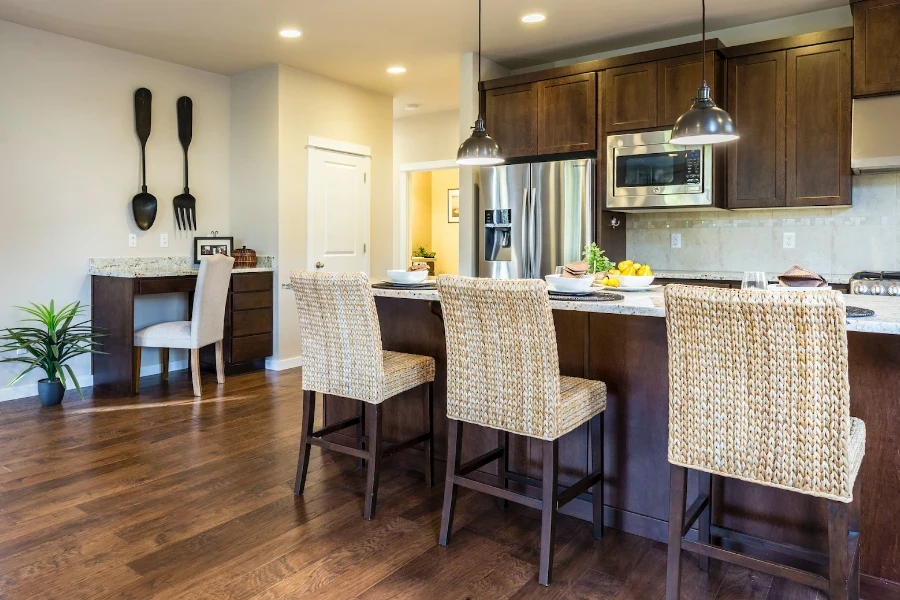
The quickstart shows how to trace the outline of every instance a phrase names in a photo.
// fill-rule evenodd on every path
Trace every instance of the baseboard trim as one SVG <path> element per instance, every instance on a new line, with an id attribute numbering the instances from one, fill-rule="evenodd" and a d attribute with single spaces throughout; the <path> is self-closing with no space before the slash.
<path id="1" fill-rule="evenodd" d="M 302 357 L 297 357 L 279 360 L 271 357 L 266 359 L 265 366 L 266 370 L 281 371 L 289 369 L 297 368 L 302 366 Z"/>

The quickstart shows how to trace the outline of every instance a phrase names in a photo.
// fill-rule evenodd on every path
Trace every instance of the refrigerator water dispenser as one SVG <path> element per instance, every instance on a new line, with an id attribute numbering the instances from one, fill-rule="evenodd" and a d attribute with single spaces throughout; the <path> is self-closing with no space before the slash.
<path id="1" fill-rule="evenodd" d="M 484 260 L 492 262 L 511 261 L 511 209 L 506 209 L 485 210 L 484 225 L 484 245 L 485 253 Z"/>

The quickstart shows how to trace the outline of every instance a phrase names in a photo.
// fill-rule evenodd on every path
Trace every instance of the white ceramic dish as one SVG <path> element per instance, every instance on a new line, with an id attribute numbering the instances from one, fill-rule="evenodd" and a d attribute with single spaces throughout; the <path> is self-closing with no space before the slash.
<path id="1" fill-rule="evenodd" d="M 635 287 L 628 287 L 622 286 L 618 287 L 608 286 L 599 286 L 602 290 L 609 291 L 634 292 L 641 292 L 652 291 L 657 290 L 662 288 L 663 286 L 659 284 L 655 285 L 651 285 Z"/>
<path id="2" fill-rule="evenodd" d="M 582 276 L 581 278 L 569 278 L 558 275 L 547 275 L 545 278 L 551 290 L 561 292 L 581 292 L 589 290 L 594 280 L 594 274 Z"/>
<path id="3" fill-rule="evenodd" d="M 400 284 L 416 284 L 424 282 L 427 278 L 429 274 L 427 270 L 416 271 L 396 270 L 388 270 L 387 274 L 392 282 Z"/>
<path id="4" fill-rule="evenodd" d="M 634 276 L 613 275 L 609 276 L 618 280 L 621 288 L 632 288 L 645 287 L 650 285 L 654 279 L 654 276 Z"/>
<path id="5" fill-rule="evenodd" d="M 794 287 L 784 286 L 780 284 L 768 284 L 768 291 L 777 291 L 792 292 L 813 291 L 830 290 L 833 289 L 829 286 L 813 288 L 805 287 Z"/>

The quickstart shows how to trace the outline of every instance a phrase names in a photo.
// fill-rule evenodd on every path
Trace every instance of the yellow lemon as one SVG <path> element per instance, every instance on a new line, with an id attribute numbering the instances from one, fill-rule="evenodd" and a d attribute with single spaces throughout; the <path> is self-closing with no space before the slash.
<path id="1" fill-rule="evenodd" d="M 623 272 L 634 264 L 631 260 L 624 260 L 626 261 L 619 262 L 617 266 L 619 271 Z"/>

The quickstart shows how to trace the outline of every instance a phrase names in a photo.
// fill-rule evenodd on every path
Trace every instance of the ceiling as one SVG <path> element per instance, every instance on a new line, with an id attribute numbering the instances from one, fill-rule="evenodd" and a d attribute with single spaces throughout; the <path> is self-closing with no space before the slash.
<path id="1" fill-rule="evenodd" d="M 469 0 L 0 0 L 0 19 L 147 56 L 227 75 L 277 62 L 394 96 L 395 116 L 405 116 L 404 104 L 421 104 L 420 113 L 458 108 L 459 55 L 477 49 L 477 1 Z M 644 0 L 637 2 L 602 0 L 484 0 L 484 56 L 512 69 L 637 44 L 658 41 L 698 32 L 700 5 L 699 0 Z M 708 8 L 708 29 L 715 30 L 846 5 L 847 0 L 712 0 Z M 547 14 L 546 22 L 534 25 L 522 24 L 518 18 L 533 11 Z M 279 30 L 292 27 L 302 30 L 302 37 L 287 41 L 276 35 Z M 404 65 L 409 71 L 402 75 L 388 75 L 385 68 L 394 64 Z"/>

